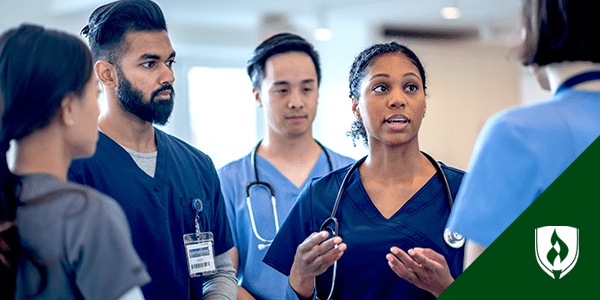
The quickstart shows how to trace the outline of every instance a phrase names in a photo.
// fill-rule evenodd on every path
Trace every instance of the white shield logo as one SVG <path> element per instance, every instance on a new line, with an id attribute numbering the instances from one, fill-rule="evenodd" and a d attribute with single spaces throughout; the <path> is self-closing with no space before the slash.
<path id="1" fill-rule="evenodd" d="M 546 226 L 535 229 L 535 246 L 537 262 L 544 271 L 553 278 L 559 279 L 566 275 L 576 264 L 579 254 L 579 229 L 567 226 Z"/>

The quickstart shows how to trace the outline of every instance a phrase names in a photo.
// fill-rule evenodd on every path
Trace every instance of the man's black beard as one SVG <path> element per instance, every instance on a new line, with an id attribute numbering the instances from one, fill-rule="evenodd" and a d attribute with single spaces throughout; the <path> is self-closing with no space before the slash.
<path id="1" fill-rule="evenodd" d="M 157 90 L 153 92 L 148 103 L 144 103 L 143 98 L 143 94 L 140 90 L 133 87 L 128 79 L 124 75 L 121 70 L 117 68 L 118 77 L 119 77 L 118 87 L 116 93 L 121 103 L 126 110 L 140 119 L 154 124 L 163 125 L 167 123 L 173 109 L 174 101 L 174 90 L 171 84 L 167 83 Z M 155 97 L 161 92 L 167 90 L 171 90 L 170 98 L 166 100 L 155 100 Z"/>

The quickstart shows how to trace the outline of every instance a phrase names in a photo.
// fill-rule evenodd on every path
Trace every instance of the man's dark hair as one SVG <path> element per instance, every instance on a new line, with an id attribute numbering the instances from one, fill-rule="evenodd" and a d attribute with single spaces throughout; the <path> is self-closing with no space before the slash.
<path id="1" fill-rule="evenodd" d="M 254 51 L 252 56 L 248 62 L 247 71 L 254 88 L 259 88 L 265 76 L 265 65 L 267 60 L 272 56 L 278 54 L 290 52 L 304 52 L 311 58 L 314 64 L 317 75 L 317 82 L 320 86 L 321 76 L 321 72 L 319 60 L 319 56 L 312 44 L 311 44 L 301 37 L 297 35 L 289 33 L 281 33 L 273 36 L 262 42 Z"/>
<path id="2" fill-rule="evenodd" d="M 86 26 L 82 29 L 81 33 L 88 38 L 91 51 L 95 61 L 104 60 L 113 63 L 118 63 L 120 55 L 122 52 L 127 50 L 128 45 L 122 43 L 127 32 L 132 31 L 156 31 L 167 30 L 164 16 L 159 6 L 151 0 L 120 0 L 104 5 L 98 8 L 92 13 Z"/>
<path id="3" fill-rule="evenodd" d="M 600 62 L 600 18 L 596 15 L 600 7 L 600 2 L 596 1 L 566 0 L 523 0 L 523 17 L 525 29 L 525 39 L 521 47 L 521 60 L 524 65 L 536 64 L 540 66 L 563 61 L 585 61 Z"/>

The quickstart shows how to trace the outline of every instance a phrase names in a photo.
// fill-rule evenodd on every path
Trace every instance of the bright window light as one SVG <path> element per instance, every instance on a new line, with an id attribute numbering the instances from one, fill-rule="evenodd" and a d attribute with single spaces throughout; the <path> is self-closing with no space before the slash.
<path id="1" fill-rule="evenodd" d="M 191 118 L 193 134 L 193 145 L 211 157 L 215 166 L 219 168 L 232 161 L 240 158 L 249 153 L 256 142 L 256 106 L 250 80 L 247 75 L 245 69 L 193 67 L 188 74 L 189 85 L 190 107 L 189 113 Z"/>
<path id="2" fill-rule="evenodd" d="M 330 40 L 332 35 L 331 32 L 328 28 L 319 28 L 315 30 L 314 30 L 313 34 L 315 39 L 321 41 L 326 41 Z"/>
<path id="3" fill-rule="evenodd" d="M 443 18 L 448 19 L 457 19 L 461 17 L 461 15 L 460 10 L 456 7 L 444 7 L 441 12 Z"/>

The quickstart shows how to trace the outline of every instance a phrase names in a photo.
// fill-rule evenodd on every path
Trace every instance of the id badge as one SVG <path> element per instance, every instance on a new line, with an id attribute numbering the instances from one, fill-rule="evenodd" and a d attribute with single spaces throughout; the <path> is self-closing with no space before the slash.
<path id="1" fill-rule="evenodd" d="M 203 232 L 197 235 L 196 233 L 185 234 L 183 237 L 184 243 L 186 250 L 186 255 L 190 277 L 197 277 L 209 275 L 216 273 L 216 268 L 214 260 L 214 240 L 212 232 Z"/>

